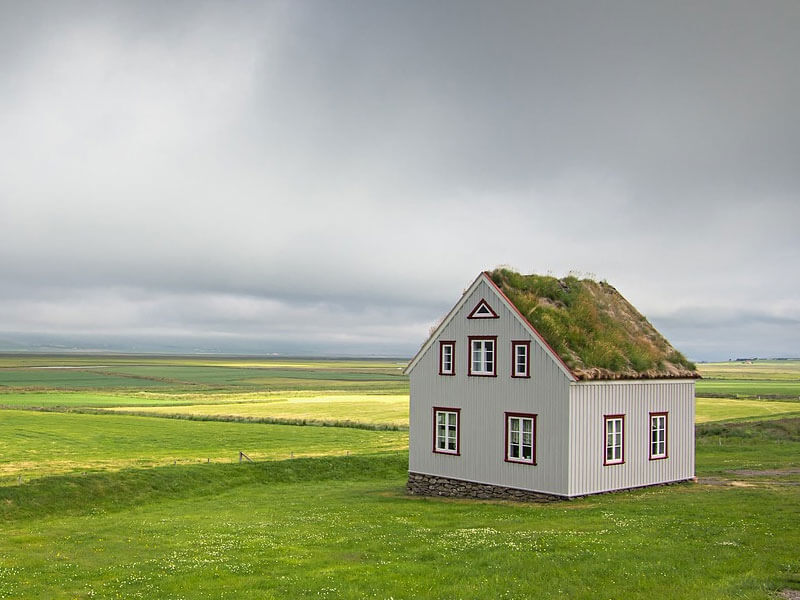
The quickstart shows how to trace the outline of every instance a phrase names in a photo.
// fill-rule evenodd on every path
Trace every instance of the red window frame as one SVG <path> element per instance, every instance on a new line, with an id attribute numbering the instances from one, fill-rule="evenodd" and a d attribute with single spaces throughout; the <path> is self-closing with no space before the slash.
<path id="1" fill-rule="evenodd" d="M 537 414 L 514 412 L 504 412 L 505 426 L 505 443 L 504 458 L 505 462 L 528 465 L 537 465 Z M 532 419 L 532 456 L 531 460 L 512 458 L 509 455 L 509 450 L 510 418 L 528 418 Z"/>
<path id="2" fill-rule="evenodd" d="M 625 445 L 626 441 L 625 428 L 625 414 L 611 414 L 609 415 L 604 415 L 603 422 L 603 466 L 610 466 L 624 464 L 625 462 Z M 608 439 L 608 430 L 607 425 L 608 421 L 613 419 L 621 419 L 621 435 L 622 435 L 620 452 L 621 456 L 620 460 L 616 460 L 608 461 L 607 457 Z"/>
<path id="3" fill-rule="evenodd" d="M 439 375 L 446 376 L 455 376 L 455 348 L 456 342 L 451 340 L 446 341 L 440 341 L 439 346 Z M 444 371 L 444 346 L 449 346 L 451 350 L 450 364 L 451 368 L 449 372 Z"/>
<path id="4" fill-rule="evenodd" d="M 468 336 L 468 376 L 477 377 L 497 377 L 497 350 L 498 352 L 497 336 Z M 492 373 L 474 373 L 472 369 L 472 358 L 473 352 L 472 345 L 473 341 L 493 341 L 493 352 Z"/>
<path id="5" fill-rule="evenodd" d="M 461 430 L 460 421 L 460 415 L 461 409 L 452 407 L 433 407 L 432 413 L 433 417 L 433 453 L 442 454 L 453 456 L 459 456 L 461 448 L 460 441 L 460 434 Z M 455 452 L 443 449 L 438 449 L 437 444 L 437 412 L 447 412 L 456 414 L 456 450 Z"/>
<path id="6" fill-rule="evenodd" d="M 648 420 L 648 436 L 649 460 L 663 460 L 669 458 L 669 448 L 668 444 L 669 440 L 669 413 L 666 411 L 662 411 L 658 412 L 650 412 Z M 652 423 L 653 417 L 658 417 L 663 415 L 664 419 L 664 455 L 653 455 L 652 451 L 653 447 L 652 434 Z"/>
<path id="7" fill-rule="evenodd" d="M 511 370 L 511 378 L 530 378 L 530 341 L 524 340 L 512 340 L 511 345 L 511 355 L 512 359 Z M 517 347 L 526 347 L 526 367 L 524 375 L 517 374 L 517 359 L 516 352 Z"/>

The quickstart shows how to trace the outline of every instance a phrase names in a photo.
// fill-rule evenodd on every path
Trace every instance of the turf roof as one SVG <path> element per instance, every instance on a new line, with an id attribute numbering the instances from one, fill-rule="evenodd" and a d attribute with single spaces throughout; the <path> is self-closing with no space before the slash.
<path id="1" fill-rule="evenodd" d="M 569 276 L 561 279 L 540 275 L 523 275 L 503 268 L 487 273 L 528 321 L 542 336 L 578 379 L 587 380 L 620 379 L 693 378 L 699 377 L 694 365 L 672 346 L 617 290 L 607 283 Z"/>

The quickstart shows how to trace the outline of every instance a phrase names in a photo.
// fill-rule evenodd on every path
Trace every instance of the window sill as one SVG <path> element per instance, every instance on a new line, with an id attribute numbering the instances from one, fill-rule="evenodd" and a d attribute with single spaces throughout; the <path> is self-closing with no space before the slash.
<path id="1" fill-rule="evenodd" d="M 506 457 L 505 462 L 509 463 L 525 465 L 532 466 L 536 466 L 537 464 L 534 460 L 517 459 Z"/>

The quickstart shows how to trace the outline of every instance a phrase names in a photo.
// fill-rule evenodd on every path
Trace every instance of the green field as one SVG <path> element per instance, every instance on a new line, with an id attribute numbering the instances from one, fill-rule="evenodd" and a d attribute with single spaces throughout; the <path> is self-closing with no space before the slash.
<path id="1" fill-rule="evenodd" d="M 140 414 L 168 416 L 200 416 L 214 418 L 237 418 L 255 420 L 269 418 L 280 420 L 302 420 L 312 423 L 345 423 L 349 421 L 367 425 L 383 425 L 400 428 L 407 428 L 409 419 L 409 395 L 355 395 L 349 394 L 329 395 L 308 395 L 300 397 L 241 403 L 209 404 L 173 406 L 140 407 L 134 411 Z M 109 410 L 120 411 L 132 411 L 131 407 L 118 407 Z"/>
<path id="2" fill-rule="evenodd" d="M 774 418 L 800 413 L 800 403 L 789 398 L 758 400 L 771 385 L 795 385 L 800 364 L 700 365 L 722 387 L 744 381 L 756 387 L 743 398 L 697 398 L 697 470 L 699 482 L 602 495 L 545 505 L 418 498 L 405 495 L 408 431 L 380 429 L 408 425 L 408 385 L 398 361 L 329 361 L 200 357 L 0 356 L 0 429 L 0 598 L 182 598 L 603 598 L 775 598 L 779 590 L 800 588 L 800 418 Z M 358 427 L 297 426 L 250 422 L 261 418 L 342 425 L 355 420 Z M 177 418 L 132 416 L 118 411 L 151 411 Z M 239 450 L 257 462 L 238 462 Z"/>
<path id="3" fill-rule="evenodd" d="M 800 416 L 800 402 L 751 400 L 724 398 L 696 398 L 696 423 L 702 423 L 713 421 L 724 421 L 737 419 Z"/>
<path id="4" fill-rule="evenodd" d="M 403 494 L 406 453 L 240 464 L 184 465 L 48 478 L 26 485 L 0 488 L 0 558 L 0 595 L 10 598 L 364 598 L 753 598 L 772 598 L 776 590 L 800 586 L 800 493 L 800 437 L 796 421 L 787 440 L 767 430 L 700 433 L 697 468 L 702 482 L 589 497 L 568 502 L 543 505 L 413 498 Z M 730 469 L 782 469 L 745 475 Z"/>
<path id="5" fill-rule="evenodd" d="M 119 410 L 198 418 L 241 420 L 276 420 L 375 425 L 407 426 L 408 381 L 402 374 L 403 360 L 324 360 L 271 358 L 92 356 L 28 356 L 0 355 L 0 407 L 17 408 L 51 407 L 78 408 L 113 408 Z M 800 399 L 800 361 L 765 361 L 699 364 L 698 368 L 705 377 L 697 383 L 699 421 L 796 413 Z M 783 408 L 774 405 L 775 401 L 790 402 Z"/>
<path id="6" fill-rule="evenodd" d="M 752 362 L 701 363 L 697 365 L 703 379 L 698 381 L 696 387 L 698 396 L 709 396 L 741 398 L 766 398 L 800 400 L 800 360 L 759 360 Z"/>
<path id="7" fill-rule="evenodd" d="M 164 392 L 223 392 L 319 390 L 357 391 L 373 393 L 408 391 L 407 378 L 401 374 L 406 362 L 394 360 L 329 360 L 217 358 L 213 359 L 202 357 L 66 356 L 23 357 L 12 355 L 0 355 L 0 393 L 46 390 L 152 390 Z"/>
<path id="8" fill-rule="evenodd" d="M 0 413 L 0 485 L 16 482 L 19 476 L 28 479 L 45 475 L 96 470 L 114 470 L 132 466 L 148 467 L 172 463 L 231 462 L 238 460 L 238 452 L 243 451 L 254 460 L 280 460 L 291 457 L 371 453 L 408 448 L 408 434 L 402 431 L 369 431 L 354 428 L 298 427 L 283 425 L 188 421 L 117 415 L 72 414 L 7 410 Z"/>

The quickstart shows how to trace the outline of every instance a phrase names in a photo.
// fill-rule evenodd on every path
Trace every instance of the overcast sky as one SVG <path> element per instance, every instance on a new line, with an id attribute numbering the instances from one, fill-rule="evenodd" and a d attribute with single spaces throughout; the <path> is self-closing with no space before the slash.
<path id="1" fill-rule="evenodd" d="M 563 274 L 573 270 L 607 279 L 687 355 L 700 360 L 800 354 L 800 2 L 447 2 L 380 1 L 198 2 L 24 2 L 0 1 L 0 349 L 54 345 L 145 350 L 411 355 L 479 271 L 505 264 L 524 272 Z"/>

